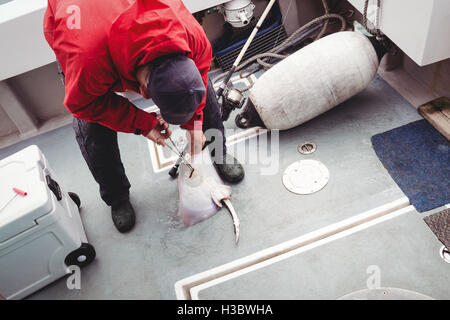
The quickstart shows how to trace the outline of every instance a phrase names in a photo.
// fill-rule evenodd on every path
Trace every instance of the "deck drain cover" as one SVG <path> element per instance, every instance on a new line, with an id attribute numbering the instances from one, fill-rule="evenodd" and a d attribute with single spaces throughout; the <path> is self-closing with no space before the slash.
<path id="1" fill-rule="evenodd" d="M 450 251 L 444 246 L 442 246 L 440 250 L 440 255 L 443 260 L 448 263 L 450 263 Z"/>
<path id="2" fill-rule="evenodd" d="M 312 142 L 306 142 L 301 145 L 299 145 L 297 149 L 299 153 L 304 154 L 304 155 L 311 154 L 315 152 L 317 148 L 316 144 Z"/>
<path id="3" fill-rule="evenodd" d="M 320 190 L 326 186 L 329 180 L 329 172 L 325 165 L 316 160 L 300 160 L 290 165 L 285 171 L 282 178 L 284 186 L 290 191 L 297 194 L 311 194 Z"/>

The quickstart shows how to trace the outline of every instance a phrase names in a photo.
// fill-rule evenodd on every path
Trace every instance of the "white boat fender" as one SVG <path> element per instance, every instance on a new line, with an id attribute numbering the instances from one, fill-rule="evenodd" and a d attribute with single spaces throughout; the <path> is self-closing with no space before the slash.
<path id="1" fill-rule="evenodd" d="M 286 130 L 302 124 L 331 109 L 364 90 L 375 77 L 381 59 L 385 53 L 375 38 L 369 38 L 359 32 L 349 31 L 344 31 L 331 34 L 297 51 L 264 73 L 256 82 L 250 91 L 249 98 L 244 110 L 236 119 L 236 123 L 239 127 L 244 128 L 257 125 L 272 129 Z"/>

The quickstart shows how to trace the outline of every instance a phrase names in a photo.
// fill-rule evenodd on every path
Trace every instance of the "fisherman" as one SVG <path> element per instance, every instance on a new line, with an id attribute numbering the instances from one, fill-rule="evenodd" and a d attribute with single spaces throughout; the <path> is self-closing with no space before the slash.
<path id="1" fill-rule="evenodd" d="M 74 116 L 73 125 L 81 152 L 93 176 L 99 185 L 101 198 L 111 207 L 112 220 L 119 232 L 126 232 L 132 229 L 135 223 L 135 213 L 129 199 L 130 186 L 120 156 L 117 140 L 117 132 L 130 133 L 143 136 L 163 146 L 171 133 L 168 124 L 179 124 L 186 129 L 191 153 L 198 153 L 209 143 L 215 165 L 220 176 L 226 181 L 234 183 L 244 179 L 244 169 L 238 161 L 226 153 L 224 131 L 219 104 L 208 75 L 212 54 L 211 46 L 202 28 L 180 0 L 49 0 L 44 20 L 44 34 L 58 61 L 65 76 L 65 95 L 64 104 Z M 127 99 L 115 92 L 135 91 L 145 98 L 152 98 L 160 110 L 161 115 L 150 114 L 136 107 Z M 203 133 L 209 129 L 219 134 L 210 136 Z"/>

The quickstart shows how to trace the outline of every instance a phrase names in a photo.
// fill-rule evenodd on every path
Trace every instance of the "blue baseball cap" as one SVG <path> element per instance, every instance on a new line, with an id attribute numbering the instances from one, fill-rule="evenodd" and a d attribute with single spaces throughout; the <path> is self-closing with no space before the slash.
<path id="1" fill-rule="evenodd" d="M 151 97 L 160 110 L 163 119 L 169 123 L 178 125 L 187 123 L 193 116 L 206 94 L 206 89 L 200 73 L 193 60 L 181 54 L 165 56 L 152 61 L 147 88 Z"/>

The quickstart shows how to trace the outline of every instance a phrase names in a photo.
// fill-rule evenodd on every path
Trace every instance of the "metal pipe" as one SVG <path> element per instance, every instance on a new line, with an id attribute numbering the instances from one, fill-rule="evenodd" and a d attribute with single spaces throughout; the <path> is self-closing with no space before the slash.
<path id="1" fill-rule="evenodd" d="M 266 18 L 276 1 L 277 0 L 270 0 L 270 1 L 252 32 L 234 63 L 223 83 L 220 86 L 217 92 L 218 97 L 222 96 L 223 92 L 229 81 L 232 75 L 240 63 L 249 47 Z"/>

